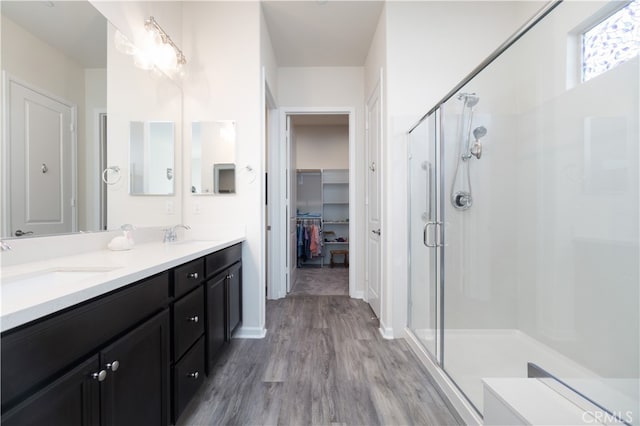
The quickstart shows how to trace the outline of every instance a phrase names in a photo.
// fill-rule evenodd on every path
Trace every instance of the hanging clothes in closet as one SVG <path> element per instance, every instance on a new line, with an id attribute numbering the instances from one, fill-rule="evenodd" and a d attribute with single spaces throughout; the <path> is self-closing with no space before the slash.
<path id="1" fill-rule="evenodd" d="M 315 219 L 297 218 L 297 249 L 298 265 L 301 266 L 303 262 L 322 256 L 322 236 L 321 219 Z"/>

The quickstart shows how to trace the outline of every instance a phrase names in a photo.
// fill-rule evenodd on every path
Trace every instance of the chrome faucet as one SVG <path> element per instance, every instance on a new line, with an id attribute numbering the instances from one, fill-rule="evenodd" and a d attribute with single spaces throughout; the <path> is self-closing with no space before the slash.
<path id="1" fill-rule="evenodd" d="M 5 242 L 0 240 L 0 251 L 8 251 L 12 250 L 12 247 L 8 244 Z"/>
<path id="2" fill-rule="evenodd" d="M 186 229 L 184 230 L 188 230 L 192 229 L 187 225 L 177 224 L 170 228 L 165 229 L 164 231 L 163 242 L 166 243 L 171 242 L 175 242 L 177 239 L 177 227 L 178 229 L 180 227 Z"/>

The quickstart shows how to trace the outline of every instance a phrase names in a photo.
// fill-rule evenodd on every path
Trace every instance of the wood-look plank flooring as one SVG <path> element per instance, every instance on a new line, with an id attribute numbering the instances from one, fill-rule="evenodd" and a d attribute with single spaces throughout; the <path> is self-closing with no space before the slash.
<path id="1" fill-rule="evenodd" d="M 316 268 L 308 267 L 297 269 L 295 282 L 288 296 L 309 295 L 328 295 L 335 296 L 342 295 L 346 296 L 349 295 L 349 268 L 337 267 L 332 268 L 328 267 Z"/>
<path id="2" fill-rule="evenodd" d="M 453 425 L 458 424 L 432 384 L 428 375 L 404 340 L 385 340 L 378 334 L 378 324 L 366 302 L 343 296 L 298 296 L 267 302 L 267 336 L 263 340 L 234 339 L 217 363 L 213 371 L 179 420 L 178 425 L 314 425 L 329 424 L 352 425 Z"/>

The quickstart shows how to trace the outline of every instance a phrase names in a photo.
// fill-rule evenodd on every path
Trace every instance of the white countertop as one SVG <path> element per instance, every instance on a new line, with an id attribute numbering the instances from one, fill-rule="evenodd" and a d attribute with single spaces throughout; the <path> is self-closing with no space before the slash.
<path id="1" fill-rule="evenodd" d="M 156 242 L 152 243 L 138 244 L 131 250 L 123 251 L 100 250 L 35 262 L 29 262 L 2 268 L 2 278 L 0 286 L 0 328 L 2 332 L 116 289 L 243 241 L 245 237 L 238 237 L 221 240 L 199 241 L 181 241 L 167 244 Z"/>

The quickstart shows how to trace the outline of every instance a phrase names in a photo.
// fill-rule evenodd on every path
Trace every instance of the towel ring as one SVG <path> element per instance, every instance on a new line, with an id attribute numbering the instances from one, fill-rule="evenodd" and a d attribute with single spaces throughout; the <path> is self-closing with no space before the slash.
<path id="1" fill-rule="evenodd" d="M 111 166 L 106 168 L 105 168 L 102 173 L 102 180 L 105 184 L 110 185 L 114 185 L 120 181 L 121 177 L 120 168 L 117 166 Z M 114 180 L 109 180 L 107 176 L 109 174 L 115 174 L 116 176 Z"/>

